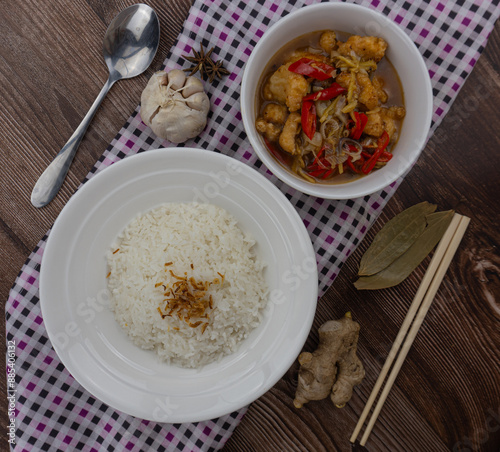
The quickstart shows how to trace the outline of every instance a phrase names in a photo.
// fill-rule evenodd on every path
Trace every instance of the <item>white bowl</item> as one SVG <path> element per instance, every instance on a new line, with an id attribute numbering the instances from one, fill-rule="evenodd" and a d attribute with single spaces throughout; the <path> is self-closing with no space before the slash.
<path id="1" fill-rule="evenodd" d="M 241 90 L 241 107 L 244 126 L 252 146 L 263 163 L 282 181 L 302 192 L 323 198 L 334 199 L 350 199 L 373 193 L 387 186 L 406 173 L 417 159 L 426 141 L 431 122 L 433 101 L 431 84 L 427 68 L 417 48 L 407 35 L 398 26 L 385 16 L 375 11 L 355 4 L 339 3 L 322 3 L 304 7 L 288 15 L 270 27 L 256 45 L 245 66 Z M 361 35 L 378 36 L 389 42 L 386 55 L 396 69 L 403 87 L 406 113 L 399 139 L 394 150 L 394 156 L 386 166 L 364 177 L 345 184 L 322 184 L 309 182 L 292 173 L 279 163 L 268 151 L 262 137 L 255 129 L 255 122 L 257 117 L 256 94 L 265 67 L 278 50 L 293 39 L 308 33 L 328 29 Z"/>
<path id="2" fill-rule="evenodd" d="M 112 407 L 134 416 L 158 422 L 193 422 L 214 418 L 246 406 L 272 387 L 289 368 L 297 357 L 310 331 L 316 307 L 318 281 L 315 255 L 308 233 L 295 209 L 274 185 L 250 167 L 229 157 L 203 150 L 179 148 L 155 150 L 129 157 L 104 170 L 89 181 L 70 199 L 53 226 L 44 253 L 41 268 L 40 294 L 43 319 L 51 342 L 64 365 L 80 384 L 96 397 Z M 235 216 L 241 228 L 251 233 L 257 242 L 256 252 L 267 265 L 265 276 L 271 293 L 262 322 L 242 343 L 238 351 L 200 369 L 185 369 L 160 362 L 154 352 L 137 348 L 119 326 L 108 306 L 106 253 L 118 233 L 137 215 L 163 203 L 191 201 L 208 202 L 219 205 Z"/>

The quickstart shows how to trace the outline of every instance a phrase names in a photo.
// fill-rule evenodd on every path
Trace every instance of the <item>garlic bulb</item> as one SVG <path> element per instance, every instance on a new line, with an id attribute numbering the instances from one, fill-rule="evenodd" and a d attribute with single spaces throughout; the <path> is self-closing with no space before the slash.
<path id="1" fill-rule="evenodd" d="M 202 82 L 196 77 L 187 77 L 182 70 L 173 70 L 167 73 L 163 71 L 156 72 L 151 78 L 141 95 L 141 108 L 140 112 L 143 122 L 152 129 L 157 136 L 174 143 L 181 143 L 200 134 L 206 126 L 208 112 L 210 108 L 210 102 L 204 90 Z"/>

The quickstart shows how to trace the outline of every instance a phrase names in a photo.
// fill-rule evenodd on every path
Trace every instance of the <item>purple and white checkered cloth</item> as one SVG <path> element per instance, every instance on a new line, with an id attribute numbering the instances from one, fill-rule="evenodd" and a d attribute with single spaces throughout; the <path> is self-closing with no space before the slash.
<path id="1" fill-rule="evenodd" d="M 142 420 L 114 410 L 95 398 L 76 382 L 60 361 L 49 341 L 41 315 L 38 286 L 40 267 L 48 233 L 28 258 L 15 282 L 6 305 L 6 322 L 7 340 L 16 343 L 16 377 L 14 386 L 16 435 L 12 450 L 76 450 L 95 451 L 108 450 L 155 451 L 176 450 L 216 450 L 222 447 L 245 413 L 245 408 L 214 420 L 189 424 L 163 424 Z M 189 66 L 182 56 L 201 43 L 207 48 L 214 47 L 213 57 L 222 60 L 231 74 L 222 81 L 205 85 L 212 104 L 208 126 L 202 134 L 186 145 L 215 150 L 245 162 L 264 174 L 281 189 L 300 214 L 310 234 L 319 263 L 320 295 L 324 293 L 337 275 L 343 263 L 361 240 L 402 180 L 373 195 L 346 201 L 334 201 L 319 199 L 302 194 L 284 185 L 266 170 L 251 149 L 243 128 L 239 108 L 239 92 L 243 66 L 257 42 L 269 26 L 288 13 L 314 1 L 291 0 L 287 1 L 261 0 L 254 2 L 227 0 L 195 0 L 177 42 L 165 62 L 166 69 Z M 500 13 L 498 1 L 466 0 L 445 1 L 359 0 L 358 3 L 382 12 L 399 25 L 417 45 L 427 64 L 432 81 L 434 97 L 434 112 L 431 134 L 437 128 L 475 64 Z M 88 175 L 86 181 L 100 170 L 129 155 L 155 148 L 172 146 L 156 137 L 141 121 L 138 107 Z"/>

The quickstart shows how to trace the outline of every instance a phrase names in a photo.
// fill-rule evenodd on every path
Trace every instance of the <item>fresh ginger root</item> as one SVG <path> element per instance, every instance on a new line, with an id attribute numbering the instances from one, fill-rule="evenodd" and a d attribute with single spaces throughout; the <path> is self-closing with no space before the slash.
<path id="1" fill-rule="evenodd" d="M 319 346 L 313 353 L 305 352 L 301 353 L 298 358 L 300 365 L 297 390 L 295 395 L 294 404 L 296 408 L 300 408 L 309 401 L 325 399 L 330 393 L 332 402 L 339 408 L 343 407 L 351 398 L 354 385 L 360 384 L 365 374 L 363 366 L 356 354 L 360 325 L 353 320 L 349 311 L 342 319 L 329 321 L 323 324 L 319 329 Z"/>

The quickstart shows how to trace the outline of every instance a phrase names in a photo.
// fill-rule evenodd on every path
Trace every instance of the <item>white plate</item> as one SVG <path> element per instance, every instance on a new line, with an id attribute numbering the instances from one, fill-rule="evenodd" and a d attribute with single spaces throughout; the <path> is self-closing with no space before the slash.
<path id="1" fill-rule="evenodd" d="M 315 256 L 309 236 L 296 210 L 276 187 L 250 167 L 231 158 L 209 151 L 185 148 L 155 150 L 129 157 L 109 167 L 86 183 L 69 201 L 54 224 L 45 249 L 41 268 L 40 291 L 42 313 L 49 337 L 62 362 L 77 381 L 93 395 L 114 408 L 138 417 L 159 422 L 192 422 L 210 419 L 226 414 L 249 404 L 271 388 L 282 376 L 298 356 L 310 330 L 316 307 L 318 282 Z M 105 254 L 116 236 L 136 215 L 166 202 L 187 202 L 192 201 L 211 202 L 224 208 L 236 217 L 242 229 L 251 233 L 257 242 L 257 253 L 268 265 L 265 275 L 272 293 L 262 322 L 241 345 L 237 352 L 198 370 L 181 368 L 160 362 L 154 353 L 136 347 L 117 324 L 107 304 L 106 276 L 107 270 Z"/>

